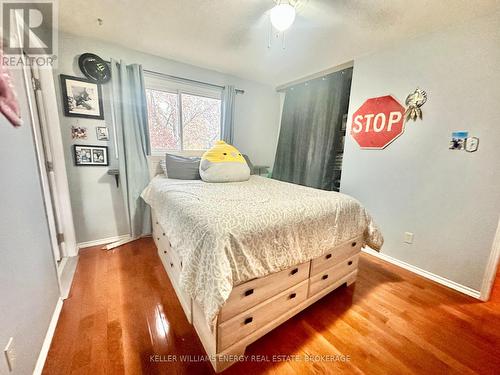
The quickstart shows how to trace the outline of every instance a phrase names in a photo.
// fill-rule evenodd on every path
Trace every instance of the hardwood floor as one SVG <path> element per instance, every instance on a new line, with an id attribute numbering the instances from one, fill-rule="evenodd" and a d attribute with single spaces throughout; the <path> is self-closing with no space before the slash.
<path id="1" fill-rule="evenodd" d="M 443 287 L 364 253 L 361 258 L 358 282 L 348 288 L 341 287 L 248 347 L 245 354 L 259 360 L 237 363 L 222 374 L 325 374 L 335 373 L 378 374 L 500 374 L 500 297 L 497 284 L 491 302 L 483 303 Z M 187 321 L 159 259 L 152 239 L 143 239 L 108 252 L 95 248 L 82 250 L 69 299 L 65 301 L 43 373 L 52 374 L 213 374 L 209 362 L 199 361 L 205 353 L 193 328 Z M 288 355 L 295 360 L 272 362 L 272 355 Z M 181 355 L 190 356 L 190 361 L 181 361 Z"/>

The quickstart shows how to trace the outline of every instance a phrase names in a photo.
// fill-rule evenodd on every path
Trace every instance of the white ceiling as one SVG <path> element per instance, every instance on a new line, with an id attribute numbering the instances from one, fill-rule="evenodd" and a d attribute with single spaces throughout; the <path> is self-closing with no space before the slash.
<path id="1" fill-rule="evenodd" d="M 281 84 L 343 63 L 360 56 L 435 29 L 443 28 L 499 10 L 500 0 L 300 0 L 296 22 L 286 34 L 286 50 L 282 49 L 279 41 L 275 41 L 271 48 L 266 48 L 270 26 L 267 12 L 274 4 L 272 0 L 84 0 L 59 0 L 59 26 L 64 32 L 100 39 L 163 57 L 274 85 Z M 103 26 L 98 26 L 97 18 L 103 18 Z"/>

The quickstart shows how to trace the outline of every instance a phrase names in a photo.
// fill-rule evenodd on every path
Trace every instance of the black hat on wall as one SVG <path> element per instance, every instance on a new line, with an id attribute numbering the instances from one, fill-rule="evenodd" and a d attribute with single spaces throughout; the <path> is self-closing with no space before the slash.
<path id="1" fill-rule="evenodd" d="M 89 79 L 94 82 L 99 83 L 104 83 L 108 82 L 111 78 L 111 73 L 109 65 L 103 59 L 96 55 L 91 53 L 84 53 L 79 57 L 78 62 L 79 67 L 83 74 Z"/>

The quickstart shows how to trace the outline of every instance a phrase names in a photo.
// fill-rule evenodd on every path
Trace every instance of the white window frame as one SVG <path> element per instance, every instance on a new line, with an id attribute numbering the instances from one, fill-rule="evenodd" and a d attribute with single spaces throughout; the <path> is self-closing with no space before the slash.
<path id="1" fill-rule="evenodd" d="M 182 94 L 193 95 L 207 98 L 220 100 L 220 114 L 221 112 L 219 128 L 220 139 L 222 139 L 222 88 L 214 88 L 191 84 L 159 77 L 155 75 L 145 73 L 144 76 L 145 88 L 169 93 L 173 94 L 177 94 L 178 106 L 178 120 L 180 136 L 180 150 L 172 149 L 150 150 L 151 156 L 163 156 L 166 152 L 181 153 L 193 153 L 207 151 L 205 150 L 185 150 L 183 147 L 183 135 L 182 112 Z"/>

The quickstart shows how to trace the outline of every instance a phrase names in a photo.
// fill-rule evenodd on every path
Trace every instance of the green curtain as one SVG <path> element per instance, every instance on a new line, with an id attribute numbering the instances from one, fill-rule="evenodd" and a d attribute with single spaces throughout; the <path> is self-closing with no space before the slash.
<path id="1" fill-rule="evenodd" d="M 299 84 L 287 89 L 284 103 L 279 137 L 272 177 L 279 180 L 326 190 L 334 190 L 334 167 L 335 155 L 341 146 L 340 131 L 343 115 L 347 113 L 352 75 L 352 67 L 308 82 Z"/>
<path id="2" fill-rule="evenodd" d="M 149 182 L 149 172 L 147 160 L 149 153 L 149 140 L 147 106 L 142 66 L 135 64 L 130 65 L 111 59 L 113 107 L 117 137 L 120 178 L 120 182 L 123 193 L 124 202 L 128 212 L 128 220 L 130 227 L 130 237 L 135 238 L 145 235 L 151 234 L 151 220 L 149 207 L 142 199 L 140 195 Z"/>

